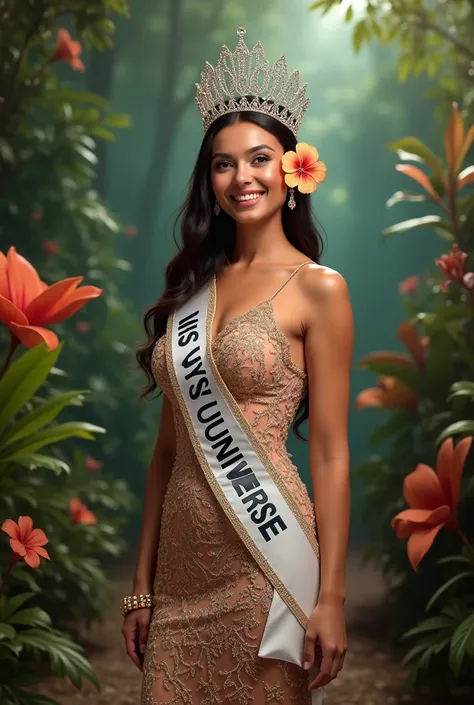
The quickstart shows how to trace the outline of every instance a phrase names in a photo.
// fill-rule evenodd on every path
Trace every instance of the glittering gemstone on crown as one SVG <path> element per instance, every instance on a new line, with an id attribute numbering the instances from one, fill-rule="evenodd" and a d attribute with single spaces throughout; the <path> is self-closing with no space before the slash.
<path id="1" fill-rule="evenodd" d="M 300 76 L 298 70 L 289 75 L 286 58 L 282 56 L 270 66 L 261 43 L 257 42 L 251 51 L 246 45 L 243 38 L 246 33 L 245 28 L 238 28 L 237 33 L 239 38 L 235 52 L 231 52 L 227 46 L 223 45 L 216 67 L 207 62 L 201 74 L 201 82 L 196 84 L 196 99 L 205 132 L 218 117 L 227 113 L 246 111 L 250 110 L 270 115 L 284 124 L 297 136 L 298 130 L 310 99 L 306 97 L 307 84 L 300 86 Z"/>

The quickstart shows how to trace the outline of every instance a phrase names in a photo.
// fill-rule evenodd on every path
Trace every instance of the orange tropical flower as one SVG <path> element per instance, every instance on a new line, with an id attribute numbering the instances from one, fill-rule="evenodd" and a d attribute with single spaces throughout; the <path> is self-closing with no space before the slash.
<path id="1" fill-rule="evenodd" d="M 327 167 L 325 163 L 319 160 L 319 154 L 317 149 L 313 146 L 303 142 L 296 145 L 296 151 L 289 151 L 284 154 L 282 158 L 282 168 L 285 173 L 285 183 L 291 188 L 297 188 L 302 193 L 307 194 L 311 193 L 317 189 L 319 184 L 325 180 L 327 171 Z"/>
<path id="2" fill-rule="evenodd" d="M 88 471 L 96 471 L 100 470 L 103 466 L 103 462 L 99 461 L 93 457 L 88 455 L 84 457 L 85 465 L 85 466 Z"/>
<path id="3" fill-rule="evenodd" d="M 22 557 L 31 568 L 37 568 L 40 564 L 40 556 L 50 560 L 49 554 L 43 547 L 48 541 L 48 539 L 43 531 L 37 528 L 33 529 L 33 522 L 30 516 L 20 516 L 17 523 L 10 519 L 5 520 L 2 525 L 2 530 L 10 536 L 10 545 L 12 549 L 18 556 Z"/>
<path id="4" fill-rule="evenodd" d="M 377 379 L 377 387 L 364 390 L 358 394 L 355 400 L 355 406 L 358 410 L 374 406 L 388 408 L 404 408 L 416 412 L 419 400 L 419 395 L 407 385 L 394 377 L 381 375 Z M 420 336 L 416 326 L 408 322 L 402 322 L 399 326 L 397 335 L 410 354 L 387 351 L 382 351 L 368 354 L 361 359 L 359 363 L 364 364 L 373 362 L 390 363 L 394 362 L 417 370 L 420 374 L 424 374 L 426 367 L 427 349 L 429 342 L 429 338 Z"/>
<path id="5" fill-rule="evenodd" d="M 73 41 L 68 31 L 64 29 L 59 29 L 57 43 L 55 53 L 51 60 L 52 62 L 64 60 L 75 70 L 85 71 L 84 63 L 78 58 L 82 51 L 82 47 L 80 41 Z"/>
<path id="6" fill-rule="evenodd" d="M 448 254 L 441 255 L 441 258 L 434 260 L 437 266 L 445 277 L 444 281 L 440 283 L 440 288 L 443 292 L 447 292 L 451 282 L 463 286 L 464 284 L 465 264 L 468 254 L 459 250 L 459 245 L 455 243 Z"/>
<path id="7" fill-rule="evenodd" d="M 83 280 L 82 276 L 64 279 L 50 286 L 41 281 L 36 270 L 27 260 L 17 253 L 16 248 L 11 246 L 6 257 L 0 250 L 0 319 L 9 329 L 12 335 L 30 348 L 45 342 L 50 350 L 57 348 L 58 340 L 56 334 L 44 327 L 63 321 L 75 313 L 91 299 L 101 296 L 102 290 L 94 286 L 75 287 Z"/>
<path id="8" fill-rule="evenodd" d="M 455 531 L 459 528 L 456 514 L 459 501 L 461 479 L 465 461 L 471 446 L 473 437 L 469 436 L 460 441 L 454 450 L 452 437 L 447 439 L 442 443 L 437 455 L 436 472 L 430 467 L 421 463 L 417 465 L 416 469 L 405 478 L 403 488 L 404 497 L 410 508 L 399 513 L 392 519 L 392 525 L 398 538 L 408 538 L 407 550 L 410 563 L 415 570 L 420 562 L 431 546 L 437 534 L 443 526 Z"/>
<path id="9" fill-rule="evenodd" d="M 401 381 L 394 377 L 382 376 L 377 378 L 377 386 L 373 388 L 369 388 L 364 390 L 357 395 L 355 401 L 355 407 L 359 410 L 370 407 L 377 407 L 393 409 L 399 408 L 409 410 L 415 412 L 418 406 L 419 399 L 419 395 Z"/>
<path id="10" fill-rule="evenodd" d="M 69 507 L 71 515 L 71 519 L 73 524 L 93 525 L 97 523 L 97 519 L 94 513 L 88 509 L 85 505 L 76 498 L 72 498 L 69 503 Z"/>
<path id="11" fill-rule="evenodd" d="M 76 330 L 81 334 L 86 334 L 91 329 L 91 325 L 88 321 L 81 320 L 76 323 Z"/>
<path id="12" fill-rule="evenodd" d="M 398 291 L 400 295 L 409 295 L 415 293 L 418 289 L 420 281 L 420 276 L 408 276 L 401 282 L 398 287 Z"/>
<path id="13" fill-rule="evenodd" d="M 58 255 L 61 251 L 61 244 L 53 240 L 42 240 L 42 248 L 44 253 L 49 256 L 54 256 Z"/>

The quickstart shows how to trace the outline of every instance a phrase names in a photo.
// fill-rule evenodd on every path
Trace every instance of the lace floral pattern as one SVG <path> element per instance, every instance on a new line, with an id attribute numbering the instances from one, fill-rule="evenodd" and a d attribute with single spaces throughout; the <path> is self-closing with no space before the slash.
<path id="1" fill-rule="evenodd" d="M 230 703 L 241 705 L 273 705 L 280 704 L 311 705 L 311 693 L 307 690 L 308 674 L 298 666 L 283 661 L 258 658 L 258 651 L 274 590 L 245 547 L 216 500 L 197 461 L 167 373 L 164 335 L 156 344 L 153 354 L 153 372 L 157 383 L 172 403 L 177 437 L 177 454 L 164 502 L 154 591 L 156 598 L 144 663 L 142 695 L 142 705 L 219 705 Z M 286 449 L 288 431 L 298 406 L 306 392 L 306 374 L 292 361 L 289 342 L 277 326 L 270 299 L 228 323 L 215 337 L 212 345 L 215 362 L 224 381 L 299 505 L 306 521 L 315 532 L 314 509 L 306 489 Z"/>

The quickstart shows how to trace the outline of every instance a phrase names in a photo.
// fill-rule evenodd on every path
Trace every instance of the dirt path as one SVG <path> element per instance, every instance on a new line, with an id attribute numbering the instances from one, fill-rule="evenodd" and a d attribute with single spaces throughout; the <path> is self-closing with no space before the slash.
<path id="1" fill-rule="evenodd" d="M 384 705 L 410 703 L 418 705 L 472 705 L 474 701 L 474 692 L 467 693 L 462 690 L 438 701 L 403 691 L 406 674 L 399 666 L 399 657 L 381 640 L 378 619 L 378 607 L 383 601 L 383 587 L 379 577 L 369 569 L 361 567 L 358 559 L 354 558 L 349 563 L 348 580 L 351 590 L 347 603 L 348 651 L 344 667 L 337 678 L 327 689 L 326 705 Z M 93 705 L 139 705 L 140 685 L 140 673 L 125 654 L 121 634 L 121 617 L 118 609 L 101 625 L 96 625 L 89 633 L 84 643 L 88 657 L 95 669 L 101 685 L 100 694 L 88 682 L 80 692 L 60 679 L 52 679 L 39 688 L 41 692 L 55 699 L 62 705 L 76 705 L 85 701 Z M 132 569 L 113 576 L 117 606 L 121 597 L 129 592 Z"/>

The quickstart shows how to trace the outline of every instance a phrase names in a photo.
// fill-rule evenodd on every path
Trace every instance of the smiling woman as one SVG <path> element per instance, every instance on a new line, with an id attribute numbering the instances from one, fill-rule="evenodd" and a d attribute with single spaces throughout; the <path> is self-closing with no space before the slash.
<path id="1" fill-rule="evenodd" d="M 260 43 L 249 53 L 239 28 L 239 41 L 228 71 L 241 72 L 228 84 L 247 89 L 238 98 L 221 95 L 222 83 L 208 64 L 197 97 L 205 131 L 181 217 L 182 248 L 167 266 L 165 291 L 144 318 L 148 339 L 136 355 L 149 380 L 146 396 L 159 386 L 164 395 L 160 427 L 148 474 L 142 532 L 133 593 L 147 598 L 152 605 L 128 611 L 133 596 L 125 596 L 123 632 L 129 656 L 143 672 L 142 705 L 204 705 L 238 701 L 242 705 L 265 705 L 278 702 L 321 705 L 321 689 L 341 670 L 346 646 L 344 619 L 344 570 L 349 513 L 347 417 L 353 337 L 351 311 L 346 285 L 340 274 L 320 265 L 321 240 L 312 218 L 309 194 L 324 179 L 325 169 L 315 148 L 300 150 L 296 134 L 308 100 L 296 74 L 288 75 L 284 58 L 269 68 Z M 288 429 L 310 419 L 310 456 L 315 498 L 314 506 L 286 448 Z M 275 92 L 254 97 L 256 65 Z M 223 46 L 219 69 L 229 60 L 229 50 Z M 279 76 L 278 90 L 269 78 Z"/>
<path id="2" fill-rule="evenodd" d="M 238 222 L 251 222 L 256 218 L 260 218 L 273 213 L 281 208 L 287 197 L 287 188 L 285 184 L 281 167 L 281 159 L 283 155 L 283 148 L 280 142 L 266 130 L 255 124 L 241 121 L 221 129 L 216 136 L 213 143 L 214 152 L 212 158 L 211 183 L 217 202 L 221 208 Z M 245 220 L 240 221 L 243 210 Z"/>

